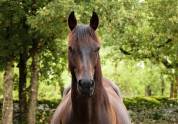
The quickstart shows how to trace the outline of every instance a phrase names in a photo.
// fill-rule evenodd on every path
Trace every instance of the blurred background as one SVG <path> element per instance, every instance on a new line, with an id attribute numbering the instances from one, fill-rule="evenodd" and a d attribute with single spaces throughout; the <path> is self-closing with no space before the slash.
<path id="1" fill-rule="evenodd" d="M 130 113 L 133 124 L 178 124 L 178 30 L 178 0 L 83 0 L 26 0 L 1 0 L 0 3 L 0 101 L 2 113 L 0 113 L 2 124 L 45 124 L 49 123 L 50 118 L 56 107 L 60 103 L 62 91 L 70 84 L 70 73 L 68 72 L 67 53 L 67 37 L 69 30 L 67 23 L 67 18 L 71 11 L 75 11 L 78 23 L 88 24 L 93 11 L 98 14 L 100 21 L 97 31 L 101 44 L 101 49 L 100 53 L 102 64 L 102 71 L 104 76 L 113 81 L 118 85 L 124 98 L 124 102 Z"/>

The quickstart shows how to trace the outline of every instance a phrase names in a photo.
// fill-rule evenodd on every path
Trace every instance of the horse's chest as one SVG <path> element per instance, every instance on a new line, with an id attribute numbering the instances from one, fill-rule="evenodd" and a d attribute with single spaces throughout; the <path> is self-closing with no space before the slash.
<path id="1" fill-rule="evenodd" d="M 98 124 L 113 124 L 112 118 L 112 114 L 108 111 L 110 110 L 108 110 L 101 108 L 98 110 Z M 94 124 L 94 123 L 93 122 L 93 124 Z"/>
<path id="2" fill-rule="evenodd" d="M 84 112 L 82 117 L 82 114 L 80 117 L 76 117 L 75 114 L 71 114 L 71 116 L 69 120 L 64 124 L 113 124 L 112 121 L 111 117 L 110 116 L 107 111 L 103 109 L 99 109 L 96 114 L 96 111 L 94 114 L 92 111 L 90 116 L 89 114 L 89 118 L 84 117 L 85 113 Z"/>

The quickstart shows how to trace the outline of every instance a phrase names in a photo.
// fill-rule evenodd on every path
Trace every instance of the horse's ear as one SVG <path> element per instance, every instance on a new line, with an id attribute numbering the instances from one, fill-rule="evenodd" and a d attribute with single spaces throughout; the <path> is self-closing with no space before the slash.
<path id="1" fill-rule="evenodd" d="M 95 30 L 97 29 L 99 23 L 99 19 L 97 14 L 96 14 L 94 11 L 90 20 L 90 27 Z"/>
<path id="2" fill-rule="evenodd" d="M 74 29 L 77 24 L 77 21 L 75 16 L 74 11 L 72 11 L 69 16 L 68 19 L 68 25 L 71 31 Z"/>

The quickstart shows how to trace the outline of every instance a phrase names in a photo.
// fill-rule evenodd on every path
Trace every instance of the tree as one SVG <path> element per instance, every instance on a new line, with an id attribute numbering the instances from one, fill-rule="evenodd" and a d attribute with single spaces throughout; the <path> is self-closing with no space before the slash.
<path id="1" fill-rule="evenodd" d="M 173 97 L 177 97 L 177 86 L 176 80 L 177 76 L 177 57 L 178 53 L 177 30 L 177 24 L 178 12 L 177 7 L 178 3 L 177 1 L 161 0 L 154 1 L 152 0 L 139 1 L 139 0 L 122 0 L 118 1 L 109 2 L 105 1 L 91 1 L 91 7 L 100 13 L 102 22 L 104 21 L 101 32 L 104 36 L 105 44 L 109 45 L 113 48 L 111 54 L 115 53 L 115 59 L 122 58 L 133 58 L 136 60 L 150 59 L 154 64 L 163 64 L 168 68 L 166 70 L 173 69 L 171 74 L 174 79 L 174 93 Z M 120 58 L 118 55 L 119 52 Z"/>
<path id="2" fill-rule="evenodd" d="M 1 16 L 0 21 L 0 28 L 2 29 L 0 33 L 0 45 L 1 43 L 0 50 L 0 58 L 3 59 L 0 63 L 4 65 L 4 84 L 3 95 L 4 93 L 3 100 L 3 104 L 2 119 L 2 123 L 5 124 L 12 124 L 13 122 L 13 94 L 12 96 L 13 88 L 13 66 L 15 58 L 18 52 L 17 47 L 19 47 L 18 40 L 19 38 L 17 34 L 16 36 L 16 31 L 18 32 L 17 28 L 15 27 L 17 26 L 16 24 L 19 20 L 15 18 L 14 10 L 19 11 L 16 6 L 16 3 L 7 1 L 6 0 L 0 2 L 0 9 L 1 7 L 0 16 Z M 3 13 L 2 11 L 3 9 Z"/>
<path id="3" fill-rule="evenodd" d="M 35 38 L 33 39 L 33 43 L 32 48 L 30 52 L 30 54 L 32 58 L 31 82 L 30 89 L 30 94 L 28 114 L 28 123 L 33 124 L 34 124 L 36 120 L 35 119 L 36 113 L 35 115 L 37 101 L 38 83 L 39 61 L 40 53 L 44 56 L 43 51 L 48 50 L 48 51 L 52 51 L 53 55 L 53 57 L 57 58 L 56 60 L 61 60 L 56 57 L 62 58 L 66 54 L 62 55 L 59 53 L 63 53 L 63 49 L 57 50 L 58 46 L 55 46 L 57 39 L 56 41 L 57 38 L 62 39 L 64 38 L 62 33 L 66 33 L 66 30 L 62 28 L 66 21 L 66 18 L 64 17 L 66 6 L 63 5 L 67 4 L 68 6 L 70 1 L 55 1 L 51 2 L 44 7 L 38 10 L 37 9 L 34 5 L 38 2 L 34 0 L 32 6 L 32 15 L 29 16 L 28 19 L 29 24 L 33 30 L 31 32 Z M 60 79 L 60 74 L 59 70 L 63 70 L 65 68 L 64 67 L 60 69 L 55 67 L 55 68 L 56 69 L 52 68 L 56 75 L 58 74 L 57 79 Z M 47 67 L 46 64 L 44 68 L 50 69 L 52 67 Z M 61 49 L 64 43 L 59 43 L 60 46 L 61 44 Z M 54 15 L 54 11 L 55 11 L 58 15 Z M 47 63 L 42 60 L 42 64 Z M 58 56 L 54 56 L 56 55 L 56 51 L 58 52 L 57 55 L 60 55 Z M 60 5 L 57 8 L 56 5 Z M 55 70 L 58 70 L 56 74 Z M 64 86 L 61 82 L 61 86 Z M 45 74 L 44 72 L 40 74 Z M 60 13 L 58 13 L 59 11 L 60 9 Z M 59 38 L 58 34 L 60 34 Z M 49 71 L 45 72 L 48 73 Z"/>
<path id="4" fill-rule="evenodd" d="M 99 15 L 101 20 L 99 33 L 101 34 L 104 40 L 104 45 L 112 47 L 110 54 L 111 54 L 113 59 L 118 59 L 118 58 L 122 59 L 126 58 L 128 59 L 143 60 L 149 59 L 155 64 L 159 65 L 162 61 L 166 54 L 162 54 L 162 47 L 158 48 L 162 43 L 163 37 L 157 37 L 158 33 L 155 29 L 157 28 L 156 25 L 151 25 L 158 20 L 156 20 L 156 16 L 152 13 L 157 12 L 149 8 L 149 6 L 157 6 L 153 4 L 156 2 L 151 3 L 146 1 L 124 0 L 108 2 L 109 1 L 76 1 L 71 5 L 69 7 L 68 1 L 60 1 L 60 2 L 56 0 L 52 2 L 45 7 L 39 10 L 36 17 L 29 17 L 29 21 L 32 27 L 46 35 L 56 37 L 66 36 L 66 29 L 60 27 L 68 27 L 59 24 L 65 24 L 66 20 L 66 16 L 69 10 L 73 9 L 77 11 L 77 17 L 84 23 L 90 15 L 91 11 L 95 10 Z M 58 17 L 61 18 L 61 23 L 56 23 L 56 20 Z M 52 14 L 58 11 L 62 12 L 59 14 Z M 69 8 L 68 11 L 65 11 L 65 8 Z M 62 35 L 56 36 L 60 33 Z M 158 4 L 161 1 L 157 1 Z M 66 6 L 60 6 L 64 4 Z M 164 36 L 166 40 L 166 35 L 164 35 Z M 63 19 L 60 17 L 65 17 Z M 63 8 L 63 11 L 60 9 Z M 161 27 L 164 28 L 164 25 Z M 61 33 L 64 32 L 64 35 Z"/>
<path id="5" fill-rule="evenodd" d="M 27 89 L 26 84 L 27 66 L 26 66 L 28 58 L 30 57 L 30 49 L 33 43 L 31 39 L 35 37 L 30 33 L 31 29 L 27 23 L 27 16 L 32 14 L 32 7 L 31 5 L 32 1 L 20 1 L 12 0 L 14 1 L 3 0 L 5 1 L 1 1 L 0 5 L 1 7 L 1 11 L 0 16 L 2 17 L 0 21 L 0 26 L 2 30 L 1 29 L 0 42 L 1 43 L 0 50 L 1 50 L 0 55 L 1 58 L 10 61 L 1 61 L 2 65 L 8 65 L 10 65 L 7 63 L 11 63 L 11 60 L 18 62 L 19 72 L 19 98 L 20 118 L 19 123 L 26 123 L 27 118 L 26 120 L 27 100 Z M 33 4 L 33 8 L 35 6 L 40 7 L 47 3 L 48 1 L 49 0 L 41 2 L 37 2 L 36 4 Z M 11 93 L 13 90 L 12 86 L 6 87 L 4 88 L 11 88 Z M 4 92 L 9 91 L 8 89 L 5 89 Z M 8 69 L 6 68 L 8 67 L 4 66 L 4 69 Z M 9 98 L 13 96 L 9 94 Z M 8 99 L 13 100 L 13 97 Z M 8 117 L 3 116 L 3 118 L 7 118 Z M 13 118 L 9 118 L 10 121 Z M 5 70 L 5 72 L 7 71 L 9 70 Z M 8 74 L 4 75 L 4 76 L 8 75 Z M 3 115 L 7 115 L 9 114 L 5 114 Z"/>
<path id="6" fill-rule="evenodd" d="M 63 91 L 64 85 L 61 81 L 61 79 L 60 75 L 66 67 L 66 43 L 65 39 L 67 35 L 67 30 L 66 26 L 67 22 L 67 16 L 70 11 L 73 7 L 74 4 L 72 0 L 64 1 L 54 0 L 48 4 L 44 7 L 38 10 L 35 16 L 29 16 L 28 21 L 31 26 L 35 31 L 40 32 L 42 36 L 44 36 L 43 40 L 44 46 L 44 48 L 41 53 L 41 70 L 40 68 L 41 79 L 45 80 L 49 80 L 48 79 L 43 79 L 50 74 L 53 76 L 50 76 L 51 81 L 52 83 L 54 79 L 59 82 L 59 83 L 61 87 L 61 92 Z"/>
<path id="7" fill-rule="evenodd" d="M 38 88 L 38 79 L 39 71 L 38 73 L 39 67 L 38 63 L 39 64 L 38 52 L 37 47 L 38 41 L 35 40 L 37 39 L 34 39 L 32 48 L 31 53 L 32 60 L 31 67 L 31 77 L 30 88 L 29 97 L 29 101 L 28 105 L 29 105 L 28 109 L 28 113 L 27 117 L 28 121 L 28 124 L 35 124 L 36 122 L 36 112 L 37 104 Z"/>
<path id="8" fill-rule="evenodd" d="M 3 94 L 4 92 L 3 97 L 3 101 L 2 116 L 2 124 L 13 124 L 13 97 L 12 93 L 13 89 L 13 58 L 10 57 L 7 61 L 5 66 L 4 79 L 4 86 L 3 90 L 4 88 Z"/>

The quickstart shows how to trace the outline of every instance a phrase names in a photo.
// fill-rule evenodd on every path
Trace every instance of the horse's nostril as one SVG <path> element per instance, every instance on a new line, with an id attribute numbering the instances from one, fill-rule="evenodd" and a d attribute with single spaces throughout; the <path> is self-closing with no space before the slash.
<path id="1" fill-rule="evenodd" d="M 90 80 L 84 79 L 83 80 L 79 80 L 78 83 L 79 86 L 83 89 L 88 89 L 94 85 L 94 82 Z"/>
<path id="2" fill-rule="evenodd" d="M 94 81 L 92 79 L 91 81 L 91 85 L 93 88 L 94 84 Z"/>
<path id="3" fill-rule="evenodd" d="M 82 80 L 78 80 L 80 81 L 78 82 L 80 87 L 82 87 Z"/>
<path id="4" fill-rule="evenodd" d="M 79 93 L 80 93 L 84 95 L 91 96 L 93 94 L 95 86 L 95 82 L 93 80 L 89 79 L 82 79 L 78 81 L 78 88 L 77 86 Z"/>

